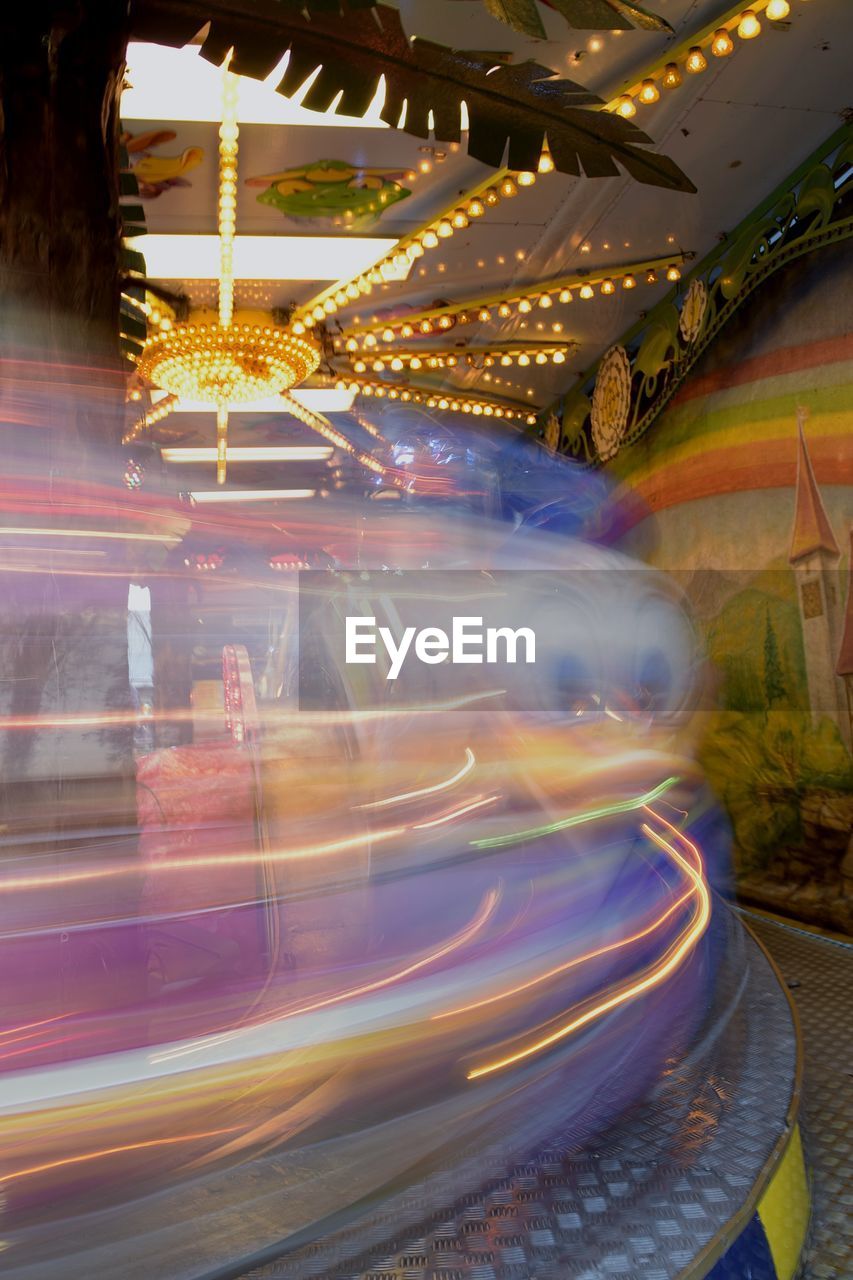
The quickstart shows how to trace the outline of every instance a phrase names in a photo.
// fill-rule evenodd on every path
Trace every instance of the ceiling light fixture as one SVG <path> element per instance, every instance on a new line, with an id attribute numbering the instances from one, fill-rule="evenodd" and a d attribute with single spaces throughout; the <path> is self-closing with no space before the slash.
<path id="1" fill-rule="evenodd" d="M 719 58 L 730 56 L 734 50 L 734 43 L 729 32 L 726 28 L 720 28 L 714 32 L 710 48 L 712 55 Z"/>

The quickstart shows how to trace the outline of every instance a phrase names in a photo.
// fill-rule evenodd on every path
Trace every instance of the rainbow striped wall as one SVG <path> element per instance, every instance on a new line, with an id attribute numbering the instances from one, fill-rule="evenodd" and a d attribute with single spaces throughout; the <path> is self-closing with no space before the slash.
<path id="1" fill-rule="evenodd" d="M 808 257 L 771 280 L 722 333 L 662 415 L 641 440 L 618 455 L 608 469 L 615 483 L 615 539 L 627 538 L 645 520 L 699 502 L 704 510 L 724 496 L 772 491 L 789 512 L 796 473 L 796 408 L 803 404 L 810 414 L 806 432 L 810 457 L 841 547 L 846 544 L 845 527 L 853 517 L 853 294 L 853 246 L 841 244 Z M 721 567 L 712 544 L 705 551 L 693 541 L 690 568 Z M 659 559 L 674 565 L 684 547 L 667 547 L 665 522 L 659 528 Z M 758 504 L 765 516 L 769 509 L 766 502 Z"/>

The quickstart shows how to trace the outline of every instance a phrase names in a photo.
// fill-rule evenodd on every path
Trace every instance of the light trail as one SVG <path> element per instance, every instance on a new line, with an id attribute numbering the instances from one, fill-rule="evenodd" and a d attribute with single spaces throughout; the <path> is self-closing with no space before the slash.
<path id="1" fill-rule="evenodd" d="M 645 976 L 602 1000 L 550 1034 L 511 1054 L 473 1069 L 467 1073 L 467 1079 L 473 1080 L 524 1061 L 563 1040 L 574 1032 L 659 985 L 677 969 L 699 940 L 704 932 L 711 915 L 710 895 L 702 872 L 701 855 L 696 845 L 664 818 L 644 805 L 647 811 L 676 837 L 689 851 L 696 863 L 689 861 L 671 844 L 645 823 L 641 827 L 642 832 L 663 850 L 687 875 L 693 884 L 699 905 L 692 922 L 666 957 L 648 971 Z"/>
<path id="2" fill-rule="evenodd" d="M 415 824 L 414 830 L 427 830 L 443 825 L 452 820 L 493 804 L 499 797 L 497 793 L 493 795 L 477 799 L 462 807 L 445 813 L 437 818 L 426 822 Z"/>
<path id="3" fill-rule="evenodd" d="M 465 764 L 453 775 L 449 778 L 432 786 L 395 795 L 379 800 L 355 806 L 360 810 L 368 810 L 381 808 L 440 793 L 453 787 L 471 772 L 475 765 L 476 761 L 473 751 L 466 747 L 465 752 Z"/>
<path id="4" fill-rule="evenodd" d="M 225 1128 L 212 1130 L 175 1137 L 149 1140 L 107 1148 L 97 1151 L 55 1160 L 5 1174 L 0 1177 L 0 1186 L 12 1181 L 60 1168 L 90 1161 L 121 1153 L 163 1146 L 175 1145 L 236 1132 L 242 1126 L 232 1126 Z"/>
<path id="5" fill-rule="evenodd" d="M 657 799 L 678 782 L 678 778 L 670 777 L 650 791 L 640 796 L 576 814 L 553 823 L 504 836 L 486 837 L 470 842 L 472 848 L 499 848 L 520 842 L 539 838 L 602 818 L 629 812 L 642 808 Z"/>

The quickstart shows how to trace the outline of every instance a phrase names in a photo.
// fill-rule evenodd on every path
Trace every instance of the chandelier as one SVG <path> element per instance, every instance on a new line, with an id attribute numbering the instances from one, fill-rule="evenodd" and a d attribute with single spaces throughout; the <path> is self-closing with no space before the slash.
<path id="1" fill-rule="evenodd" d="M 229 409 L 234 404 L 274 396 L 295 387 L 316 370 L 320 361 L 320 347 L 310 339 L 260 318 L 253 323 L 235 323 L 234 302 L 233 245 L 236 221 L 238 129 L 237 120 L 237 77 L 229 70 L 227 60 L 224 69 L 222 122 L 220 127 L 218 224 L 220 261 L 218 288 L 218 315 L 208 319 L 204 312 L 197 312 L 186 322 L 161 329 L 146 340 L 138 361 L 139 376 L 177 399 L 197 401 L 214 406 L 217 416 L 217 483 L 224 484 L 226 477 Z"/>

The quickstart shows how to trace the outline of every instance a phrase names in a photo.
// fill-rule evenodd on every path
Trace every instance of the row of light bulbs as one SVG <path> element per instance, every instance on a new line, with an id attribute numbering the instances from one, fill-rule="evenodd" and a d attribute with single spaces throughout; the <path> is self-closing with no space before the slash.
<path id="1" fill-rule="evenodd" d="M 424 404 L 429 408 L 435 408 L 479 416 L 493 417 L 509 421 L 522 420 L 529 425 L 535 425 L 537 415 L 524 409 L 518 409 L 491 401 L 452 395 L 446 395 L 423 391 L 410 387 L 398 387 L 381 383 L 350 380 L 342 377 L 336 384 L 339 388 L 357 392 L 369 397 L 384 398 L 409 403 Z"/>
<path id="2" fill-rule="evenodd" d="M 626 119 L 636 115 L 637 103 L 650 106 L 660 100 L 661 94 L 658 82 L 653 78 L 644 78 L 635 91 L 620 95 L 616 100 L 614 111 Z M 708 49 L 713 57 L 722 58 L 730 56 L 736 48 L 730 28 L 721 25 L 709 38 Z M 734 29 L 741 40 L 750 40 L 759 35 L 762 29 L 760 18 L 754 9 L 745 9 L 740 16 Z M 708 68 L 708 60 L 701 44 L 690 47 L 684 60 L 684 69 L 687 74 L 694 75 L 703 73 Z M 667 90 L 675 89 L 683 84 L 683 76 L 677 61 L 666 63 L 660 78 L 660 86 Z M 790 0 L 769 0 L 764 12 L 767 19 L 773 21 L 783 21 L 790 13 Z"/>
<path id="3" fill-rule="evenodd" d="M 140 418 L 136 421 L 122 438 L 122 444 L 128 444 L 138 439 L 143 432 L 148 430 L 169 415 L 175 408 L 178 402 L 178 397 L 169 394 L 161 399 Z"/>
<path id="4" fill-rule="evenodd" d="M 390 360 L 379 357 L 372 361 L 369 368 L 376 373 L 381 373 L 388 369 L 397 373 L 407 368 L 412 371 L 453 369 L 461 364 L 476 368 L 490 368 L 496 366 L 509 367 L 516 363 L 523 368 L 531 365 L 564 364 L 567 358 L 567 347 L 563 346 L 522 348 L 509 350 L 489 350 L 463 353 L 447 352 L 432 352 L 422 356 L 415 353 L 404 352 L 396 353 Z M 361 375 L 367 371 L 368 363 L 359 357 L 352 362 L 353 371 Z"/>
<path id="5" fill-rule="evenodd" d="M 516 312 L 523 315 L 531 313 L 535 308 L 548 309 L 557 303 L 566 304 L 572 302 L 576 293 L 581 300 L 590 300 L 596 296 L 596 286 L 587 280 L 579 285 L 561 287 L 557 290 L 546 290 L 536 295 L 507 298 L 499 302 L 457 311 L 445 311 L 438 315 L 386 325 L 383 329 L 370 330 L 363 333 L 363 344 L 367 347 L 375 347 L 379 340 L 388 344 L 399 338 L 408 339 L 418 335 L 428 336 L 474 322 L 488 323 L 495 315 L 501 319 L 509 318 Z M 611 296 L 617 292 L 617 281 L 626 291 L 635 288 L 638 282 L 636 274 L 628 271 L 598 281 L 598 292 L 604 296 Z M 681 279 L 681 269 L 677 263 L 670 263 L 664 272 L 666 281 L 674 283 Z M 659 283 L 658 269 L 648 268 L 643 277 L 648 284 Z M 350 336 L 345 342 L 345 349 L 351 353 L 360 349 L 356 337 Z"/>
<path id="6" fill-rule="evenodd" d="M 237 119 L 238 78 L 225 67 L 223 83 L 223 111 L 219 134 L 219 186 L 218 221 L 220 264 L 219 291 L 219 321 L 222 327 L 228 327 L 233 320 L 234 302 L 233 250 L 236 225 L 238 128 Z"/>
<path id="7" fill-rule="evenodd" d="M 323 416 L 318 414 L 307 408 L 289 395 L 286 399 L 286 406 L 289 413 L 329 442 L 352 457 L 364 467 L 383 477 L 387 470 L 384 465 L 371 455 L 357 448 Z M 338 381 L 336 385 L 340 388 L 346 384 Z"/>
<path id="8" fill-rule="evenodd" d="M 485 215 L 487 209 L 496 207 L 502 200 L 514 197 L 521 188 L 533 186 L 538 174 L 554 172 L 555 164 L 546 143 L 540 155 L 536 172 L 528 171 L 507 174 L 480 194 L 471 196 L 443 215 L 405 244 L 400 244 L 388 255 L 366 272 L 343 285 L 334 293 L 301 314 L 291 327 L 299 334 L 362 297 L 371 293 L 373 288 L 396 278 L 429 250 L 437 248 L 457 231 L 466 229 L 472 221 Z"/>

